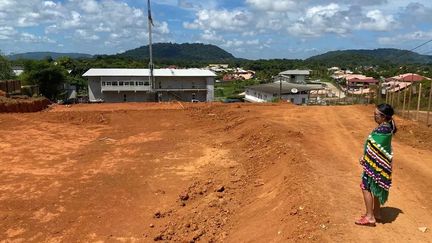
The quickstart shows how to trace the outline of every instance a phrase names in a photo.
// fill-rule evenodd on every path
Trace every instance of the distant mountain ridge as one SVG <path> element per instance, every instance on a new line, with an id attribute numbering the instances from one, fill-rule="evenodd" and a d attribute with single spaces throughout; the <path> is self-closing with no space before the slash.
<path id="1" fill-rule="evenodd" d="M 371 50 L 366 49 L 358 50 L 344 50 L 332 51 L 305 59 L 305 63 L 317 63 L 324 64 L 328 66 L 337 66 L 350 65 L 354 66 L 363 65 L 382 65 L 383 63 L 404 64 L 432 64 L 432 55 L 422 55 L 412 51 L 388 48 L 382 48 Z M 182 44 L 170 43 L 157 43 L 153 45 L 153 55 L 155 62 L 165 61 L 169 60 L 191 62 L 196 61 L 212 63 L 211 62 L 249 61 L 246 59 L 236 58 L 230 53 L 217 46 L 208 44 L 196 43 L 186 43 Z M 7 58 L 11 60 L 25 59 L 40 60 L 44 59 L 49 56 L 55 59 L 66 56 L 74 59 L 85 58 L 107 57 L 112 58 L 126 58 L 138 60 L 149 59 L 149 50 L 148 46 L 142 46 L 114 55 L 92 55 L 80 53 L 35 52 L 8 55 Z"/>
<path id="2" fill-rule="evenodd" d="M 432 63 L 432 56 L 428 55 L 422 55 L 412 51 L 389 48 L 380 48 L 382 49 L 366 50 L 368 49 L 358 50 L 350 50 L 332 51 L 322 54 L 311 57 L 305 61 L 326 63 L 330 65 L 340 65 L 341 63 L 355 65 L 372 65 L 379 64 L 385 62 L 400 64 L 428 64 Z"/>
<path id="3" fill-rule="evenodd" d="M 89 54 L 77 53 L 68 53 L 48 52 L 26 52 L 28 53 L 13 54 L 5 56 L 10 60 L 28 59 L 31 60 L 42 60 L 48 57 L 50 57 L 54 59 L 57 59 L 61 57 L 69 57 L 74 59 L 83 58 L 92 58 L 93 56 Z"/>
<path id="4" fill-rule="evenodd" d="M 193 60 L 201 61 L 205 60 L 214 61 L 220 61 L 234 59 L 236 58 L 230 53 L 217 46 L 208 44 L 196 43 L 186 43 L 182 44 L 170 43 L 157 43 L 153 45 L 153 58 L 156 59 L 169 60 L 178 60 L 195 61 Z M 149 49 L 148 45 L 146 46 L 142 46 L 113 56 L 122 57 L 137 59 L 149 59 Z"/>

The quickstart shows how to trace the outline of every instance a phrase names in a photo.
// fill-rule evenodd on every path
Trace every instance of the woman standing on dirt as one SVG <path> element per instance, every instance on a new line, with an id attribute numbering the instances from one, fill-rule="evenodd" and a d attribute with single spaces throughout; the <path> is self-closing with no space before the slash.
<path id="1" fill-rule="evenodd" d="M 362 216 L 355 222 L 357 225 L 370 226 L 375 226 L 377 221 L 381 221 L 380 209 L 380 205 L 382 205 L 388 200 L 389 189 L 391 185 L 392 157 L 392 147 L 391 145 L 392 135 L 396 133 L 397 129 L 394 121 L 392 117 L 395 114 L 393 108 L 387 104 L 381 104 L 376 107 L 374 114 L 375 121 L 378 125 L 367 138 L 364 148 L 364 154 L 360 159 L 360 163 L 363 167 L 362 180 L 361 187 L 366 208 L 366 214 Z"/>

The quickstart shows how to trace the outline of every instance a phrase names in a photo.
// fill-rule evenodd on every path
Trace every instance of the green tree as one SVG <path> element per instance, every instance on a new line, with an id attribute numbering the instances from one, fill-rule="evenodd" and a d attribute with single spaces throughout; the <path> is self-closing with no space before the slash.
<path id="1" fill-rule="evenodd" d="M 62 66 L 56 65 L 47 61 L 28 61 L 24 63 L 24 68 L 23 79 L 27 84 L 38 85 L 40 90 L 41 94 L 51 100 L 57 99 L 61 97 L 63 90 L 63 85 L 66 81 L 66 70 Z"/>
<path id="2" fill-rule="evenodd" d="M 5 80 L 13 78 L 14 76 L 12 69 L 8 60 L 2 56 L 0 54 L 0 80 Z"/>

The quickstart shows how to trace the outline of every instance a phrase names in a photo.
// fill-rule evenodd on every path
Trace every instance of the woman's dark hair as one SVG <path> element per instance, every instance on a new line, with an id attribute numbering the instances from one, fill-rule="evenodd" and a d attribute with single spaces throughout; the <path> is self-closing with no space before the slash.
<path id="1" fill-rule="evenodd" d="M 397 131 L 396 123 L 394 122 L 393 118 L 392 118 L 394 114 L 394 110 L 392 106 L 388 104 L 384 103 L 384 104 L 377 105 L 377 109 L 384 115 L 386 119 L 390 124 L 392 127 L 392 132 L 394 135 Z"/>

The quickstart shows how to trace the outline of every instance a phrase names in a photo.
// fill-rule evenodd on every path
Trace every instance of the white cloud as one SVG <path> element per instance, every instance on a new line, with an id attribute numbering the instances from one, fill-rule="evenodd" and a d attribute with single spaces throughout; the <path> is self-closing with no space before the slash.
<path id="1" fill-rule="evenodd" d="M 392 15 L 385 16 L 380 10 L 372 10 L 367 12 L 365 19 L 359 24 L 357 28 L 360 29 L 376 31 L 389 31 L 395 28 L 397 23 Z"/>
<path id="2" fill-rule="evenodd" d="M 17 34 L 17 32 L 13 27 L 7 26 L 0 26 L 0 40 L 9 40 L 13 38 L 13 36 Z"/>
<path id="3" fill-rule="evenodd" d="M 184 22 L 183 26 L 188 29 L 214 30 L 239 31 L 246 27 L 249 27 L 252 19 L 251 13 L 247 11 L 239 10 L 227 11 L 229 10 L 199 10 L 196 15 L 197 18 L 192 22 Z"/>
<path id="4" fill-rule="evenodd" d="M 231 47 L 239 47 L 244 45 L 244 41 L 236 39 L 232 40 L 229 40 L 227 41 L 223 44 L 221 45 L 224 47 L 230 48 Z"/>
<path id="5" fill-rule="evenodd" d="M 156 28 L 155 29 L 157 32 L 158 33 L 163 35 L 168 34 L 170 33 L 169 26 L 168 28 L 168 23 L 164 21 L 162 22 L 157 22 Z"/>
<path id="6" fill-rule="evenodd" d="M 41 36 L 37 36 L 29 33 L 23 32 L 25 33 L 21 33 L 19 38 L 20 40 L 21 41 L 27 43 L 48 43 L 53 44 L 57 42 L 47 37 Z"/>
<path id="7" fill-rule="evenodd" d="M 421 41 L 428 40 L 432 39 L 432 31 L 427 32 L 423 31 L 416 31 L 414 32 L 406 33 L 393 36 L 382 37 L 378 38 L 378 42 L 383 45 L 392 45 L 399 44 L 411 41 Z"/>
<path id="8" fill-rule="evenodd" d="M 246 3 L 253 7 L 253 8 L 264 11 L 268 11 L 283 12 L 287 11 L 294 10 L 298 7 L 299 3 L 291 0 L 246 0 Z"/>
<path id="9" fill-rule="evenodd" d="M 213 43 L 222 41 L 224 39 L 221 36 L 216 34 L 216 31 L 212 30 L 204 30 L 204 33 L 201 34 L 201 38 L 203 41 Z"/>
<path id="10" fill-rule="evenodd" d="M 59 38 L 64 37 L 77 43 L 81 40 L 85 40 L 89 44 L 102 39 L 125 49 L 145 44 L 142 37 L 147 35 L 147 18 L 142 9 L 129 5 L 123 0 L 67 0 L 63 1 L 53 0 L 28 0 L 24 1 L 6 0 L 0 0 L 0 20 L 1 26 L 9 26 L 15 28 L 16 31 L 23 32 L 23 27 L 29 28 L 30 27 L 44 30 L 48 38 Z M 154 34 L 155 42 L 164 39 L 164 36 L 170 35 L 170 29 L 168 23 L 164 21 L 159 21 L 154 17 Z M 30 36 L 26 35 L 22 38 L 17 38 L 16 41 L 27 42 L 35 39 Z M 115 42 L 108 39 L 113 37 L 112 32 L 119 36 Z M 2 35 L 2 39 L 5 39 L 6 35 Z"/>
<path id="11" fill-rule="evenodd" d="M 90 14 L 94 13 L 98 13 L 100 8 L 99 4 L 96 1 L 92 0 L 83 0 L 78 3 L 81 9 L 86 13 L 90 13 Z"/>
<path id="12" fill-rule="evenodd" d="M 81 23 L 81 14 L 75 11 L 72 11 L 70 14 L 70 18 L 66 19 L 63 20 L 60 24 L 60 28 L 64 29 L 68 29 L 80 27 Z"/>
<path id="13" fill-rule="evenodd" d="M 82 29 L 78 29 L 76 30 L 75 31 L 75 36 L 80 39 L 86 41 L 99 40 L 100 38 L 100 37 L 87 31 L 87 30 Z"/>
<path id="14" fill-rule="evenodd" d="M 43 4 L 44 7 L 53 8 L 57 6 L 56 3 L 55 3 L 52 1 L 44 1 Z"/>
<path id="15" fill-rule="evenodd" d="M 331 33 L 341 35 L 345 35 L 351 31 L 351 21 L 350 17 L 346 13 L 348 12 L 337 4 L 333 3 L 323 6 L 315 6 L 307 9 L 306 14 L 297 21 L 286 28 L 290 34 L 297 36 L 313 37 L 317 37 L 327 33 Z"/>

